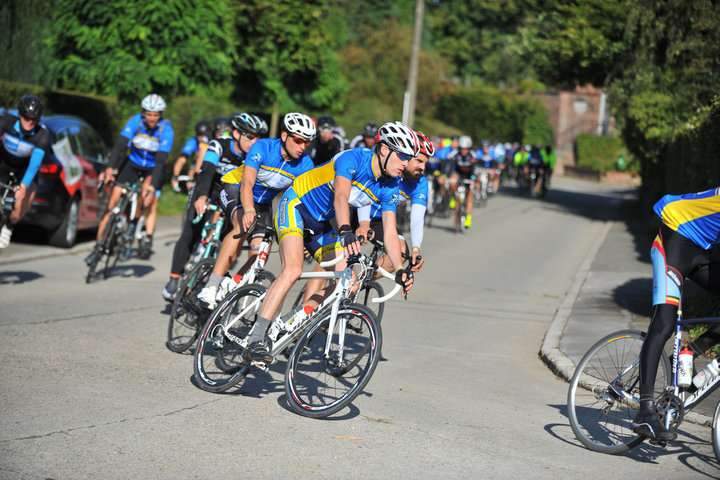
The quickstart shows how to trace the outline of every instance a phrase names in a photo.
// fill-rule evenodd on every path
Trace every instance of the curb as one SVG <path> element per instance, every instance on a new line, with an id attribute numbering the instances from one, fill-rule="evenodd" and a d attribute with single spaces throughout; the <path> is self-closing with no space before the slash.
<path id="1" fill-rule="evenodd" d="M 579 269 L 565 297 L 559 307 L 546 333 L 538 354 L 541 359 L 550 369 L 557 376 L 569 383 L 574 373 L 576 366 L 558 347 L 574 304 L 590 272 L 590 268 L 612 225 L 611 221 L 606 221 L 600 234 L 591 247 L 585 260 Z M 684 416 L 684 420 L 693 423 L 710 427 L 713 419 L 705 415 L 694 412 L 687 412 Z"/>

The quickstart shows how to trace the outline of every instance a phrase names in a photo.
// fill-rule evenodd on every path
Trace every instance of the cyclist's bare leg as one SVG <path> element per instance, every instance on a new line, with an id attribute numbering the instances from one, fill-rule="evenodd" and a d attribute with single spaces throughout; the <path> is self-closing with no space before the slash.
<path id="1" fill-rule="evenodd" d="M 21 218 L 28 212 L 31 206 L 32 202 L 35 197 L 36 189 L 34 182 L 31 182 L 31 184 L 26 190 L 25 195 L 21 201 L 15 203 L 13 210 L 10 215 L 10 223 L 14 224 L 18 223 Z"/>

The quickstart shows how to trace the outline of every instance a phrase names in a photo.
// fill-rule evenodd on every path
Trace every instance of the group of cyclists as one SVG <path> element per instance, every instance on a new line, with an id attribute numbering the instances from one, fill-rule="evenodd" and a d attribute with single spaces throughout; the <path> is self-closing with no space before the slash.
<path id="1" fill-rule="evenodd" d="M 293 112 L 284 115 L 279 138 L 268 138 L 268 124 L 255 114 L 241 113 L 196 124 L 195 136 L 188 141 L 173 166 L 173 190 L 184 164 L 191 160 L 189 198 L 181 235 L 175 244 L 168 281 L 162 292 L 164 300 L 173 301 L 178 290 L 178 282 L 193 247 L 199 242 L 202 223 L 194 221 L 198 216 L 218 215 L 209 211 L 209 205 L 217 205 L 228 219 L 226 232 L 210 278 L 197 298 L 204 309 L 213 310 L 224 293 L 219 286 L 237 259 L 243 240 L 249 244 L 249 256 L 240 271 L 252 264 L 266 227 L 275 228 L 282 268 L 266 293 L 248 347 L 242 355 L 249 362 L 272 363 L 265 334 L 289 291 L 300 276 L 306 256 L 320 262 L 360 253 L 362 239 L 375 235 L 383 240 L 388 254 L 377 263 L 395 275 L 406 293 L 413 288 L 414 275 L 425 263 L 420 257 L 425 213 L 428 205 L 428 178 L 435 180 L 453 196 L 460 181 L 474 180 L 478 168 L 491 169 L 491 191 L 498 191 L 501 176 L 512 171 L 520 183 L 533 168 L 541 172 L 540 191 L 546 190 L 555 162 L 552 148 L 484 141 L 476 151 L 469 136 L 453 137 L 435 144 L 430 138 L 400 122 L 369 123 L 349 143 L 331 115 L 314 120 L 303 113 Z M 640 409 L 632 424 L 635 432 L 654 439 L 671 440 L 676 436 L 659 421 L 651 391 L 662 346 L 671 332 L 684 277 L 690 278 L 711 291 L 720 293 L 720 263 L 710 257 L 709 250 L 720 242 L 720 188 L 694 194 L 664 197 L 654 207 L 664 223 L 652 246 L 655 309 L 640 359 Z M 174 130 L 163 114 L 167 104 L 158 94 L 150 94 L 141 101 L 142 112 L 130 117 L 113 146 L 107 167 L 100 175 L 101 181 L 142 182 L 142 203 L 147 212 L 144 242 L 151 249 L 157 205 L 163 181 L 163 170 L 174 141 Z M 0 250 L 8 246 L 14 226 L 30 208 L 36 187 L 35 176 L 50 145 L 49 132 L 39 123 L 44 103 L 35 95 L 23 95 L 18 102 L 18 116 L 8 113 L 0 117 L 0 182 L 7 184 L 11 177 L 19 179 L 13 190 L 15 201 L 9 220 L 0 230 Z M 323 282 L 308 283 L 303 303 L 291 315 L 299 317 L 311 313 L 329 292 Z M 409 248 L 396 226 L 396 208 L 409 200 L 411 204 Z M 720 336 L 712 332 L 693 346 L 701 349 L 720 340 Z M 108 212 L 114 208 L 122 189 L 116 184 L 110 192 Z M 465 227 L 471 227 L 472 199 L 469 195 Z M 99 246 L 108 217 L 107 212 L 97 229 Z M 344 258 L 332 268 L 338 271 L 347 267 Z M 412 259 L 411 268 L 404 268 L 403 254 Z M 97 244 L 85 262 L 100 254 Z M 272 201 L 280 194 L 275 210 Z"/>

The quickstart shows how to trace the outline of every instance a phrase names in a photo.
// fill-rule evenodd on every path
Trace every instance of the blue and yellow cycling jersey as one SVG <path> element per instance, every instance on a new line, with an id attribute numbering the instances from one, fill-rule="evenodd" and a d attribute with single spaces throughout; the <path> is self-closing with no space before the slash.
<path id="1" fill-rule="evenodd" d="M 387 179 L 376 176 L 372 169 L 374 154 L 372 150 L 365 148 L 357 148 L 341 152 L 328 162 L 298 177 L 293 185 L 293 189 L 304 206 L 312 217 L 319 221 L 325 221 L 335 217 L 334 198 L 334 182 L 336 176 L 341 176 L 351 181 L 351 191 L 348 203 L 355 208 L 379 203 L 381 211 L 396 211 L 397 205 L 401 203 L 398 179 Z"/>
<path id="2" fill-rule="evenodd" d="M 246 156 L 244 165 L 228 172 L 222 178 L 222 182 L 240 185 L 244 166 L 249 166 L 257 169 L 257 177 L 253 192 L 254 202 L 262 204 L 271 203 L 273 199 L 278 193 L 291 185 L 296 178 L 314 167 L 312 159 L 306 154 L 295 160 L 287 161 L 282 157 L 281 140 L 267 138 L 258 140 L 253 145 Z"/>
<path id="3" fill-rule="evenodd" d="M 161 119 L 158 124 L 154 129 L 148 130 L 142 118 L 142 114 L 138 113 L 129 120 L 121 132 L 121 135 L 129 140 L 130 153 L 129 157 L 132 162 L 142 167 L 151 168 L 155 166 L 155 157 L 158 152 L 162 152 L 169 153 L 172 147 L 174 132 L 169 120 Z"/>
<path id="4" fill-rule="evenodd" d="M 661 218 L 664 224 L 673 230 L 689 239 L 702 248 L 708 250 L 715 244 L 720 243 L 720 188 L 699 192 L 699 193 L 679 195 L 665 195 L 654 205 L 653 209 Z"/>
<path id="5" fill-rule="evenodd" d="M 202 137 L 204 141 L 200 142 L 197 137 L 194 136 L 187 140 L 182 149 L 182 154 L 183 154 L 189 157 L 200 150 L 201 142 L 205 144 L 209 143 L 206 138 Z"/>
<path id="6" fill-rule="evenodd" d="M 427 208 L 428 186 L 428 179 L 423 175 L 418 182 L 402 178 L 399 183 L 399 189 L 400 195 L 399 199 L 401 205 L 409 199 L 412 205 L 421 205 Z M 374 203 L 371 208 L 370 220 L 375 220 L 380 219 L 382 216 L 381 204 Z"/>

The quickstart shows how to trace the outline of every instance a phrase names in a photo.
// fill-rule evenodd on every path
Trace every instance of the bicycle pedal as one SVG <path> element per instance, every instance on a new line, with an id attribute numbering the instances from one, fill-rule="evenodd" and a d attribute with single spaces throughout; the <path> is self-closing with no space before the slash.
<path id="1" fill-rule="evenodd" d="M 665 440 L 656 440 L 652 439 L 648 441 L 650 442 L 649 443 L 653 445 L 658 446 L 662 448 L 666 448 L 667 444 L 667 441 Z"/>
<path id="2" fill-rule="evenodd" d="M 252 361 L 250 364 L 251 368 L 265 372 L 269 370 L 269 364 L 266 363 L 262 361 Z"/>

